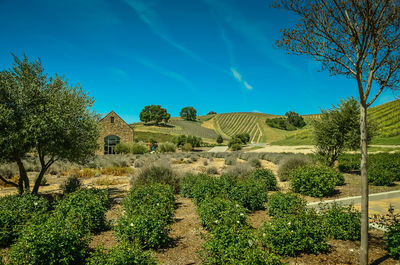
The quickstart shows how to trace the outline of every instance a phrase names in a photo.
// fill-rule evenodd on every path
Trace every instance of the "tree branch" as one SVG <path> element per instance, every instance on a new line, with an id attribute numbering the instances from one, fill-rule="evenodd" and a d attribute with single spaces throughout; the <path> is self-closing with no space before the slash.
<path id="1" fill-rule="evenodd" d="M 2 180 L 5 184 L 12 185 L 14 187 L 18 188 L 19 186 L 19 185 L 13 182 L 9 181 L 2 176 L 0 174 L 0 180 Z"/>

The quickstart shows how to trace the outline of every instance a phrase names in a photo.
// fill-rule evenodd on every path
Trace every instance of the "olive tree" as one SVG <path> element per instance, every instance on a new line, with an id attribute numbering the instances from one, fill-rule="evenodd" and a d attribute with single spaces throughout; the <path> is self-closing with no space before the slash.
<path id="1" fill-rule="evenodd" d="M 89 97 L 79 86 L 69 86 L 67 81 L 57 75 L 49 78 L 45 72 L 40 60 L 30 61 L 25 54 L 21 60 L 13 54 L 14 60 L 12 69 L 0 71 L 0 159 L 9 162 L 14 162 L 18 165 L 19 173 L 19 180 L 16 184 L 0 175 L 0 180 L 18 188 L 20 193 L 30 192 L 30 183 L 23 160 L 28 153 L 35 153 L 39 159 L 41 167 L 32 189 L 32 193 L 37 194 L 41 180 L 48 169 L 57 160 L 64 159 L 73 162 L 83 162 L 92 156 L 98 147 L 97 140 L 99 136 L 98 125 L 98 117 L 91 110 L 94 99 Z"/>
<path id="2" fill-rule="evenodd" d="M 331 75 L 342 75 L 355 80 L 355 88 L 358 92 L 360 101 L 361 166 L 362 190 L 361 210 L 362 214 L 360 263 L 366 265 L 368 261 L 368 188 L 367 165 L 367 109 L 379 96 L 384 89 L 399 90 L 400 66 L 400 1 L 395 0 L 276 0 L 273 6 L 277 8 L 282 8 L 295 13 L 299 19 L 297 24 L 282 31 L 282 38 L 278 40 L 277 45 L 297 55 L 304 54 L 312 56 L 315 60 L 321 63 L 323 70 L 328 70 Z"/>
<path id="3" fill-rule="evenodd" d="M 196 119 L 197 111 L 193 107 L 189 106 L 187 107 L 182 108 L 181 113 L 180 111 L 180 116 L 184 119 L 190 121 L 195 121 Z"/>

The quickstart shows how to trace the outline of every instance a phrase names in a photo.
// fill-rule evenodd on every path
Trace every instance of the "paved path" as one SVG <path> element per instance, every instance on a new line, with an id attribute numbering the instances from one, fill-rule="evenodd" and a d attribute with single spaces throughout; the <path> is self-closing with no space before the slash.
<path id="1" fill-rule="evenodd" d="M 390 206 L 394 207 L 395 212 L 400 212 L 400 190 L 394 191 L 378 193 L 369 195 L 369 214 L 371 217 L 375 214 L 387 214 Z M 328 204 L 336 202 L 345 205 L 354 205 L 355 208 L 361 210 L 361 196 L 353 196 L 355 197 L 350 197 L 333 200 L 322 201 L 323 204 Z M 318 208 L 319 202 L 308 203 L 308 207 Z"/>
<path id="2" fill-rule="evenodd" d="M 228 150 L 228 146 L 216 146 L 214 147 L 207 152 L 226 152 Z"/>

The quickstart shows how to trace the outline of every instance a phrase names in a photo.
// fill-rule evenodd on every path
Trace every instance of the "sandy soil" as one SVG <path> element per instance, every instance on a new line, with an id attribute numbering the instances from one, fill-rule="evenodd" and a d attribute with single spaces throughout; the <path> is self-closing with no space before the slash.
<path id="1" fill-rule="evenodd" d="M 267 145 L 265 146 L 265 147 L 249 151 L 250 152 L 261 152 L 280 153 L 301 153 L 306 154 L 315 152 L 315 146 L 311 145 L 307 145 L 289 146 Z"/>
<path id="2" fill-rule="evenodd" d="M 203 242 L 204 242 L 200 234 L 205 232 L 200 223 L 199 218 L 196 212 L 194 203 L 189 199 L 177 195 L 176 201 L 178 206 L 175 213 L 175 222 L 172 224 L 170 234 L 169 234 L 172 239 L 172 242 L 168 248 L 158 250 L 154 255 L 161 264 L 172 265 L 200 264 L 200 258 L 197 253 L 200 249 Z"/>

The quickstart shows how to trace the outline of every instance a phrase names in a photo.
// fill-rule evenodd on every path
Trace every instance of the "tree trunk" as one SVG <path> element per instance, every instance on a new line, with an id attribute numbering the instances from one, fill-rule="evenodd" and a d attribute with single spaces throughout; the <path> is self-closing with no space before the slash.
<path id="1" fill-rule="evenodd" d="M 35 182 L 34 185 L 32 192 L 32 194 L 33 194 L 37 195 L 38 193 L 38 189 L 39 191 L 40 184 L 45 173 L 47 169 L 48 168 L 42 168 L 38 176 L 37 177 Z"/>
<path id="2" fill-rule="evenodd" d="M 27 173 L 22 161 L 18 158 L 16 161 L 16 162 L 18 166 L 20 175 L 19 184 L 19 193 L 21 194 L 25 191 L 29 191 L 30 189 L 29 179 L 27 175 Z"/>
<path id="3" fill-rule="evenodd" d="M 360 167 L 361 173 L 361 231 L 361 239 L 360 260 L 360 264 L 364 265 L 368 264 L 368 230 L 369 226 L 368 221 L 368 198 L 369 194 L 368 189 L 367 161 L 368 157 L 367 152 L 367 106 L 365 102 L 361 102 L 360 114 L 360 121 L 361 143 L 361 163 Z"/>

